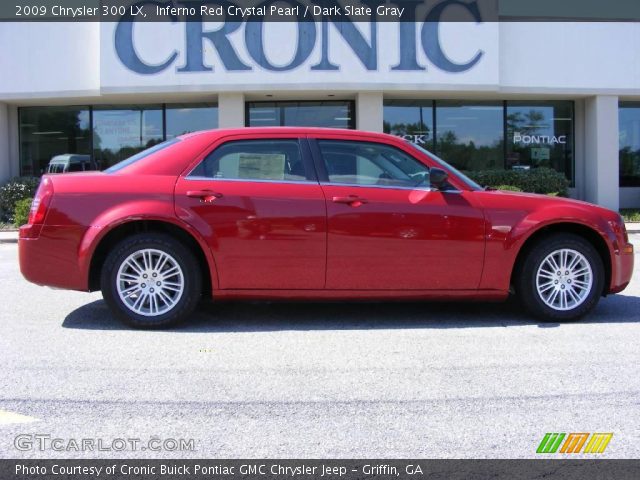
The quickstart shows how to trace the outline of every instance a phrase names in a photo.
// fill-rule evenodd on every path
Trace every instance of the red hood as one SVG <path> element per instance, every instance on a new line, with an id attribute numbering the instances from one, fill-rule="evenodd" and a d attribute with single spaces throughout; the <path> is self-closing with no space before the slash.
<path id="1" fill-rule="evenodd" d="M 536 202 L 539 205 L 551 206 L 555 205 L 560 206 L 572 206 L 595 211 L 605 218 L 610 219 L 618 219 L 620 215 L 616 212 L 599 205 L 580 200 L 570 198 L 523 192 L 516 192 L 504 190 L 490 190 L 486 192 L 493 195 L 504 196 L 504 201 L 508 202 L 511 197 L 517 202 L 523 199 L 529 199 Z"/>

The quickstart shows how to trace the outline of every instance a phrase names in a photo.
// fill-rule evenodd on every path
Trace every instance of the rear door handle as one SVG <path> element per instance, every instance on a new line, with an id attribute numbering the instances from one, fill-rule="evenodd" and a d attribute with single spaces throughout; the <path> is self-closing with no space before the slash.
<path id="1" fill-rule="evenodd" d="M 355 207 L 360 206 L 369 202 L 365 199 L 356 195 L 350 195 L 348 196 L 334 196 L 331 200 L 335 203 L 340 203 L 349 205 Z"/>
<path id="2" fill-rule="evenodd" d="M 204 203 L 210 203 L 214 202 L 217 198 L 221 198 L 224 194 L 210 190 L 207 189 L 203 190 L 197 190 L 187 191 L 186 194 L 188 197 L 195 198 L 199 198 Z"/>

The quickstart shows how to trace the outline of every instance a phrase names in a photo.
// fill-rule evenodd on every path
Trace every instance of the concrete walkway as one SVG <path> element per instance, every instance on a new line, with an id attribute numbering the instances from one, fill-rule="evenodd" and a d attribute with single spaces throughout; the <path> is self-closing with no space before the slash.
<path id="1" fill-rule="evenodd" d="M 640 222 L 634 222 L 630 223 L 625 223 L 626 228 L 628 233 L 640 233 Z"/>
<path id="2" fill-rule="evenodd" d="M 16 230 L 9 230 L 11 231 L 4 230 L 0 230 L 0 244 L 3 243 L 16 243 L 18 238 L 18 231 Z"/>
<path id="3" fill-rule="evenodd" d="M 9 230 L 11 231 L 2 230 L 0 233 L 0 244 L 7 243 L 17 243 L 18 237 L 18 230 Z M 640 233 L 640 222 L 635 222 L 631 223 L 626 223 L 626 228 L 629 233 Z"/>

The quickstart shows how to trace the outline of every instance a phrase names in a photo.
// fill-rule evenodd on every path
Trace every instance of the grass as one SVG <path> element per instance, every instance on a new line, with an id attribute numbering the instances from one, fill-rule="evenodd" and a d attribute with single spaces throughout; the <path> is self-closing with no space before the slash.
<path id="1" fill-rule="evenodd" d="M 640 222 L 640 209 L 621 209 L 620 213 L 625 221 L 626 222 Z"/>

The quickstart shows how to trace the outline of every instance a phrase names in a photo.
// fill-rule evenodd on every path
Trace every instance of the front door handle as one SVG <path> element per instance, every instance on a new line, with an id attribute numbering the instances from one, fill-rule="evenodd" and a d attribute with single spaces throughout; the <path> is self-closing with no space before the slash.
<path id="1" fill-rule="evenodd" d="M 349 205 L 353 207 L 358 207 L 369 202 L 365 199 L 356 195 L 350 195 L 348 196 L 334 196 L 331 200 L 335 203 L 340 203 Z"/>
<path id="2" fill-rule="evenodd" d="M 197 190 L 187 191 L 186 194 L 188 197 L 195 198 L 199 198 L 204 203 L 210 203 L 214 202 L 217 198 L 221 198 L 223 196 L 221 193 L 212 191 L 213 190 L 204 189 L 206 190 Z"/>

